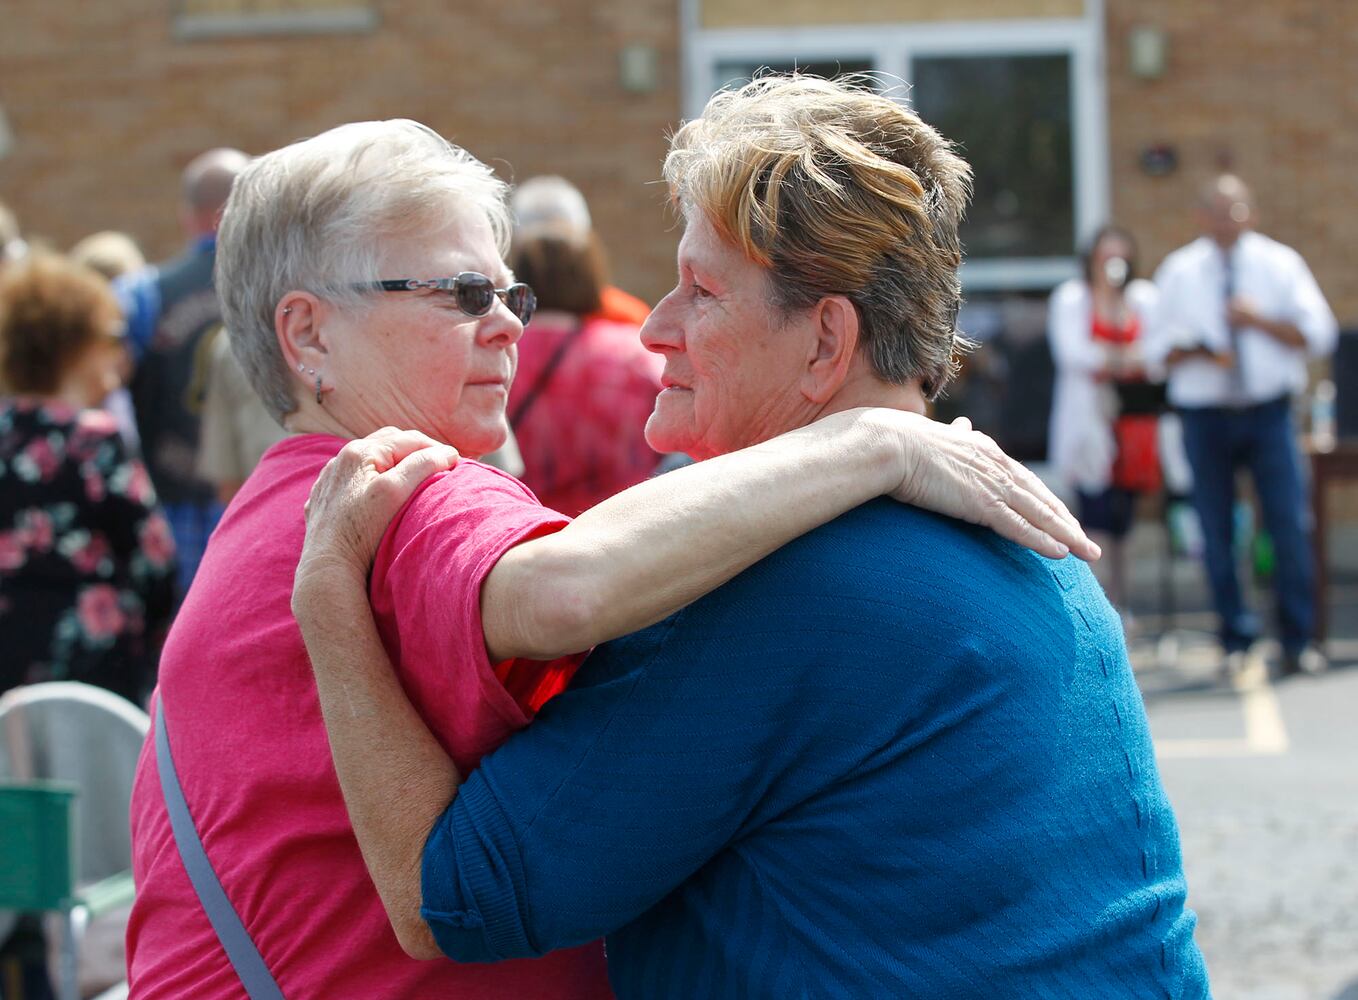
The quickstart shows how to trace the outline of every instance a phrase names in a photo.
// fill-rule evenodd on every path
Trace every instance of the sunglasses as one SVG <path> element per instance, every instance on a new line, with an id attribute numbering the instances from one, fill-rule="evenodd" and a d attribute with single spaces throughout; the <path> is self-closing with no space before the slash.
<path id="1" fill-rule="evenodd" d="M 424 280 L 410 279 L 392 279 L 354 285 L 359 290 L 393 292 L 431 289 L 449 293 L 460 310 L 466 314 L 475 317 L 485 316 L 492 309 L 496 297 L 500 298 L 521 323 L 526 325 L 534 314 L 537 304 L 536 296 L 530 286 L 521 282 L 512 284 L 507 288 L 497 288 L 489 277 L 478 272 L 464 271 L 453 277 Z"/>

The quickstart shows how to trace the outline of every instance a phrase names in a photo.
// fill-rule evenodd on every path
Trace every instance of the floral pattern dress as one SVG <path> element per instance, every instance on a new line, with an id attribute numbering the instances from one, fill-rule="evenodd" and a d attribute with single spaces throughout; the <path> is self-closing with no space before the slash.
<path id="1" fill-rule="evenodd" d="M 174 548 L 168 524 L 158 509 L 148 472 L 122 441 L 112 417 L 100 410 L 79 410 L 51 399 L 0 398 L 0 691 L 22 684 L 53 680 L 78 680 L 103 687 L 139 702 L 153 685 L 158 642 L 172 616 L 174 595 Z"/>

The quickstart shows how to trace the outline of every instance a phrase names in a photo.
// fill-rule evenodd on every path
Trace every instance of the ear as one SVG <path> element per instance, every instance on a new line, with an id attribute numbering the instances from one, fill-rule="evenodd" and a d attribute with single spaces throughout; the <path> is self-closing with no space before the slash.
<path id="1" fill-rule="evenodd" d="M 859 343 L 860 325 L 858 312 L 846 296 L 838 295 L 822 298 L 812 309 L 810 319 L 814 326 L 814 345 L 801 379 L 801 391 L 810 402 L 823 405 L 831 400 L 841 389 L 849 378 Z"/>
<path id="2" fill-rule="evenodd" d="M 316 296 L 306 292 L 292 291 L 285 294 L 276 305 L 274 318 L 276 334 L 282 354 L 292 374 L 309 388 L 316 378 L 307 372 L 323 372 L 328 355 L 329 346 L 324 327 L 324 321 L 329 311 L 327 305 Z"/>

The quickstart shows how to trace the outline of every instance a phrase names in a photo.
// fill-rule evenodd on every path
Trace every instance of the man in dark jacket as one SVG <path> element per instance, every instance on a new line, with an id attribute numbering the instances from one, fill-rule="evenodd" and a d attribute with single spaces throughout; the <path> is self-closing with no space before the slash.
<path id="1" fill-rule="evenodd" d="M 128 320 L 128 341 L 136 365 L 131 391 L 144 456 L 156 490 L 172 526 L 179 559 L 179 582 L 182 595 L 191 581 L 208 538 L 221 512 L 214 485 L 201 478 L 197 470 L 200 421 L 214 339 L 221 327 L 221 314 L 213 283 L 217 223 L 236 176 L 248 162 L 247 155 L 237 149 L 219 148 L 200 154 L 184 170 L 180 221 L 190 245 L 175 259 L 144 269 L 115 284 Z"/>

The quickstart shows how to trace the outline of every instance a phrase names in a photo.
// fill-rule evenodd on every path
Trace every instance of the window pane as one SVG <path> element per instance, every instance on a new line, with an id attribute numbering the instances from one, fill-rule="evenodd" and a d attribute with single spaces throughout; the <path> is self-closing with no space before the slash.
<path id="1" fill-rule="evenodd" d="M 789 73 L 795 71 L 832 79 L 848 74 L 873 71 L 874 65 L 870 58 L 846 58 L 838 60 L 723 60 L 717 64 L 716 75 L 717 89 L 733 85 L 737 86 L 749 82 L 757 71 L 762 68 L 776 72 Z"/>
<path id="2" fill-rule="evenodd" d="M 346 10 L 370 6 L 365 0 L 178 0 L 177 11 L 180 15 L 270 15 L 337 10 Z"/>
<path id="3" fill-rule="evenodd" d="M 176 38 L 183 40 L 223 37 L 244 37 L 262 35 L 364 33 L 374 31 L 379 21 L 373 0 L 174 0 L 174 29 Z"/>
<path id="4" fill-rule="evenodd" d="M 935 406 L 934 417 L 945 421 L 966 414 L 976 428 L 992 436 L 1011 456 L 1022 461 L 1041 460 L 1046 454 L 1054 372 L 1046 335 L 1047 297 L 1043 292 L 970 293 L 958 319 L 958 328 L 980 345 L 962 358 L 962 372 Z"/>
<path id="5" fill-rule="evenodd" d="M 923 118 L 961 146 L 975 173 L 975 198 L 961 231 L 969 258 L 1022 257 L 1069 257 L 1075 253 L 1070 58 L 1065 54 L 1032 56 L 918 57 L 913 64 L 913 104 Z"/>

